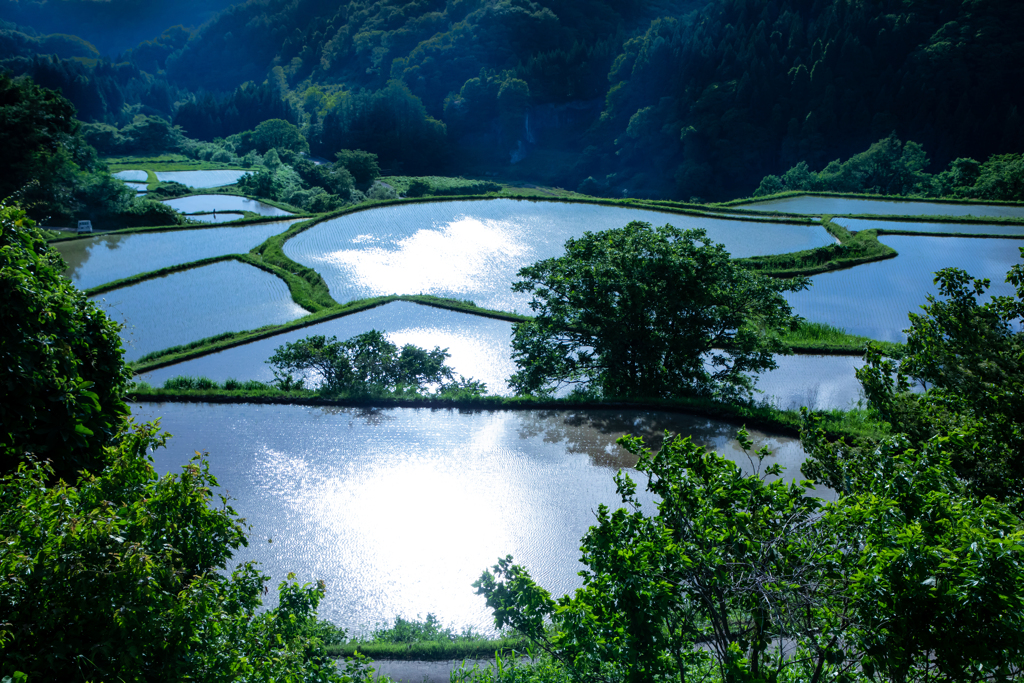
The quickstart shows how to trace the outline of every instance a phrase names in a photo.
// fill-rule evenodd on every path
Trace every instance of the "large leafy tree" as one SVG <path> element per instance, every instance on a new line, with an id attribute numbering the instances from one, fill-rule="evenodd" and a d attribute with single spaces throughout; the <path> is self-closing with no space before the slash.
<path id="1" fill-rule="evenodd" d="M 686 230 L 635 221 L 621 228 L 566 241 L 565 255 L 544 260 L 522 269 L 512 290 L 531 293 L 534 320 L 515 325 L 512 356 L 520 368 L 509 381 L 519 394 L 544 392 L 554 387 L 573 385 L 608 396 L 642 396 L 713 395 L 732 398 L 749 392 L 752 385 L 747 373 L 776 368 L 773 355 L 789 351 L 779 336 L 795 319 L 782 293 L 807 287 L 806 279 L 779 280 L 753 273 L 732 262 L 724 247 L 711 241 L 702 229 Z"/>
<path id="2" fill-rule="evenodd" d="M 50 460 L 55 474 L 73 482 L 79 470 L 101 467 L 104 461 L 104 448 L 115 436 L 128 409 L 122 398 L 131 374 L 124 368 L 118 326 L 95 308 L 93 304 L 62 275 L 66 265 L 56 251 L 49 248 L 31 220 L 16 206 L 0 206 L 0 280 L 4 304 L 0 309 L 0 384 L 7 399 L 0 403 L 0 471 L 11 472 L 27 457 Z"/>

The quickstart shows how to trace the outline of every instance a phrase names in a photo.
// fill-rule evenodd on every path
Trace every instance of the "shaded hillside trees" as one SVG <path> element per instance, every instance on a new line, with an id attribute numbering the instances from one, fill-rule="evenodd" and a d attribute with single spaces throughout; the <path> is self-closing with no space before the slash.
<path id="1" fill-rule="evenodd" d="M 952 160 L 946 170 L 933 175 L 923 171 L 929 162 L 922 146 L 910 140 L 903 144 L 894 133 L 845 161 L 837 160 L 831 162 L 818 172 L 812 171 L 806 162 L 800 162 L 781 176 L 767 175 L 754 193 L 755 197 L 786 191 L 869 193 L 888 195 L 911 195 L 1010 201 L 1024 200 L 1024 155 L 1016 154 L 993 155 L 983 164 L 967 157 Z"/>

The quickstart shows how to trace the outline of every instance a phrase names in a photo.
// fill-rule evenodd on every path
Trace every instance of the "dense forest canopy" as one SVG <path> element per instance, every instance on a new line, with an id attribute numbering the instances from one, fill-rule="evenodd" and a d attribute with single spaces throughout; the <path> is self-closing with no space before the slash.
<path id="1" fill-rule="evenodd" d="M 1024 78 L 1024 6 L 1010 0 L 965 3 L 952 0 L 729 0 L 645 3 L 637 0 L 434 0 L 324 3 L 320 0 L 252 0 L 226 8 L 198 27 L 194 4 L 184 3 L 177 17 L 115 57 L 82 25 L 80 38 L 55 34 L 72 30 L 27 9 L 48 4 L 9 0 L 0 6 L 0 67 L 61 91 L 74 103 L 82 120 L 127 126 L 138 114 L 166 117 L 195 139 L 210 140 L 249 130 L 268 118 L 285 119 L 301 127 L 313 154 L 330 158 L 342 147 L 377 152 L 385 169 L 403 172 L 499 173 L 584 189 L 593 194 L 719 199 L 751 194 L 765 175 L 779 175 L 803 160 L 815 173 L 837 158 L 847 158 L 892 133 L 923 145 L 935 173 L 959 157 L 983 160 L 994 154 L 1018 153 L 1024 143 L 1020 83 Z M 129 4 L 47 0 L 69 18 L 89 5 Z M 167 10 L 157 2 L 149 17 Z"/>

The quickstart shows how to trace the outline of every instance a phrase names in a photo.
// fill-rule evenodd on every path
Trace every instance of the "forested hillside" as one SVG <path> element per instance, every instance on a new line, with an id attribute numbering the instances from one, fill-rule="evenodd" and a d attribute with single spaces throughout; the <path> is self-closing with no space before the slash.
<path id="1" fill-rule="evenodd" d="M 803 160 L 815 172 L 892 134 L 922 144 L 933 173 L 960 156 L 985 161 L 990 155 L 1021 152 L 1024 68 L 1024 4 L 1010 0 L 739 0 L 642 2 L 638 0 L 415 0 L 324 2 L 320 0 L 251 0 L 224 10 L 198 29 L 172 28 L 111 60 L 89 55 L 89 45 L 8 25 L 0 44 L 0 67 L 66 93 L 83 119 L 125 126 L 140 114 L 165 116 L 193 138 L 208 140 L 250 130 L 265 119 L 282 118 L 301 126 L 314 154 L 330 158 L 342 148 L 372 150 L 388 171 L 516 175 L 597 194 L 717 200 L 752 194 L 764 176 L 783 173 Z M 12 19 L 9 0 L 0 17 Z"/>

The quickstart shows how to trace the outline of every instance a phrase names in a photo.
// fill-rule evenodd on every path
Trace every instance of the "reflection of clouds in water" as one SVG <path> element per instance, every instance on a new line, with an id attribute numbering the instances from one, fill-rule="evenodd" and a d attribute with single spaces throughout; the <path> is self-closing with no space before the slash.
<path id="1" fill-rule="evenodd" d="M 328 261 L 349 271 L 354 282 L 380 294 L 395 292 L 470 292 L 478 287 L 478 280 L 502 268 L 514 267 L 530 249 L 521 240 L 516 238 L 509 225 L 498 221 L 482 221 L 473 218 L 461 217 L 439 229 L 422 229 L 397 243 L 394 249 L 378 247 L 355 250 L 344 249 L 328 255 Z M 372 239 L 367 235 L 359 235 L 352 241 L 358 243 Z"/>

